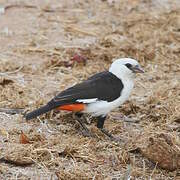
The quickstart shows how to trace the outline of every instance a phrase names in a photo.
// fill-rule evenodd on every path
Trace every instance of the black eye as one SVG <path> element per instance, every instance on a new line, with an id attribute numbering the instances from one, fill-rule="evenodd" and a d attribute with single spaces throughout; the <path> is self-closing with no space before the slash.
<path id="1" fill-rule="evenodd" d="M 132 66 L 130 63 L 126 63 L 125 66 L 130 69 Z"/>

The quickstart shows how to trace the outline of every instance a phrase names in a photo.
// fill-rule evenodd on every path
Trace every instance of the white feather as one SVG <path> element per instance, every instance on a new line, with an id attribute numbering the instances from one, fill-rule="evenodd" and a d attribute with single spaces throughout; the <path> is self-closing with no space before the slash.
<path id="1" fill-rule="evenodd" d="M 88 103 L 86 104 L 91 103 L 97 102 L 98 99 L 97 98 L 94 98 L 90 99 L 79 99 L 75 101 L 77 102 L 84 103 Z"/>
<path id="2" fill-rule="evenodd" d="M 121 58 L 123 59 L 118 59 L 113 62 L 110 67 L 109 72 L 113 73 L 116 76 L 120 79 L 123 80 L 123 79 L 134 80 L 135 78 L 135 73 L 134 73 L 125 66 L 126 63 L 129 63 L 135 66 L 136 65 L 138 65 L 138 62 L 136 60 L 129 58 Z"/>

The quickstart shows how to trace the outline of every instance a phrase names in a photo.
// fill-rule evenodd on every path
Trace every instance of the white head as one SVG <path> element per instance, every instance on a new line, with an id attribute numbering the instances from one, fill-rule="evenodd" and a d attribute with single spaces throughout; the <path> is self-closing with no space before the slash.
<path id="1" fill-rule="evenodd" d="M 135 78 L 136 73 L 141 73 L 145 72 L 143 70 L 137 61 L 137 60 L 129 58 L 121 58 L 116 60 L 112 63 L 110 68 L 109 71 L 110 72 L 117 76 L 118 78 L 123 79 L 128 79 L 130 80 Z"/>

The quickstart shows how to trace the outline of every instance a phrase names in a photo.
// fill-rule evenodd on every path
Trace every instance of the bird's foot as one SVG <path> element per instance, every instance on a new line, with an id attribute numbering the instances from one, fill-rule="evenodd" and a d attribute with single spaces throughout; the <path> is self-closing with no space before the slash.
<path id="1" fill-rule="evenodd" d="M 93 137 L 94 139 L 95 135 L 93 134 L 88 130 L 88 131 L 84 129 L 81 131 L 81 132 L 84 137 Z"/>
<path id="2" fill-rule="evenodd" d="M 82 116 L 84 117 L 82 117 L 85 123 L 89 125 L 91 124 L 91 119 L 88 117 L 84 115 Z"/>
<path id="3" fill-rule="evenodd" d="M 89 124 L 91 123 L 91 120 L 86 116 L 85 115 L 85 114 L 78 112 L 77 112 L 73 114 L 73 118 L 74 117 L 81 119 L 84 123 Z"/>
<path id="4" fill-rule="evenodd" d="M 82 130 L 82 132 L 83 136 L 88 137 L 94 137 L 96 136 L 92 134 L 86 126 L 81 120 L 82 119 L 77 118 L 76 120 L 77 120 Z"/>
<path id="5" fill-rule="evenodd" d="M 102 133 L 109 137 L 111 141 L 119 142 L 120 140 L 120 139 L 115 137 L 107 130 L 103 128 L 100 129 Z"/>

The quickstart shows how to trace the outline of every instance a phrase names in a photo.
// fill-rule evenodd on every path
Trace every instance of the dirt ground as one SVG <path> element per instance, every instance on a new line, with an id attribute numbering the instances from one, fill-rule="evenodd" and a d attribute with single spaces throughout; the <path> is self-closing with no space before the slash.
<path id="1" fill-rule="evenodd" d="M 62 0 L 51 1 L 35 0 L 0 0 L 0 7 L 0 123 L 0 179 L 94 179 L 100 180 L 119 179 L 125 180 L 136 179 L 171 179 L 180 180 L 180 65 L 180 0 L 173 0 L 79 0 L 68 1 Z M 30 111 L 44 104 L 60 91 L 88 77 L 93 74 L 107 69 L 113 60 L 122 57 L 131 57 L 138 60 L 146 72 L 136 77 L 136 85 L 128 102 L 118 109 L 110 113 L 105 123 L 105 127 L 116 137 L 120 138 L 121 142 L 112 142 L 97 129 L 95 120 L 89 117 L 93 121 L 87 126 L 96 136 L 95 138 L 83 137 L 81 129 L 72 115 L 66 112 L 53 112 L 28 122 L 23 118 L 22 114 L 13 114 L 10 110 Z M 133 122 L 123 122 L 122 114 L 126 115 Z"/>

